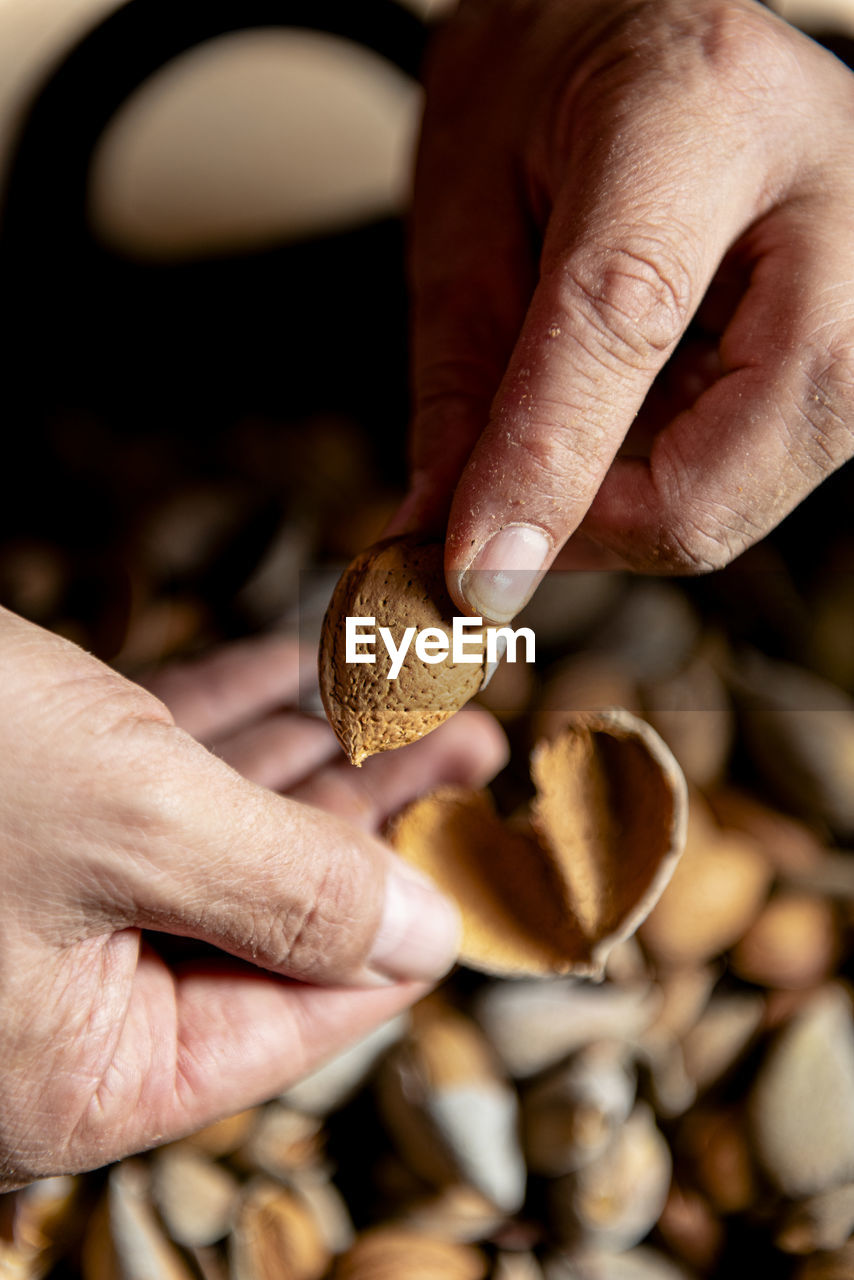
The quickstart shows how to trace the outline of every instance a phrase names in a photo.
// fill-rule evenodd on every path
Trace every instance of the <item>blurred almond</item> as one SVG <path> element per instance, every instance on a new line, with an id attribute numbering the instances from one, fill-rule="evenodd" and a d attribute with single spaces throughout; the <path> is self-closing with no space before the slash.
<path id="1" fill-rule="evenodd" d="M 705 1090 L 718 1082 L 738 1061 L 751 1043 L 762 1024 L 765 1011 L 765 1002 L 761 994 L 749 992 L 716 993 L 695 1024 L 686 1034 L 682 1042 L 682 1053 L 686 1072 L 698 1091 Z"/>
<path id="2" fill-rule="evenodd" d="M 441 1186 L 463 1181 L 504 1212 L 515 1212 L 524 1199 L 526 1173 L 519 1142 L 518 1099 L 514 1089 L 501 1077 L 486 1039 L 476 1024 L 456 1011 L 428 1002 L 418 1008 L 412 1032 L 386 1059 L 379 1074 L 377 1088 L 382 1115 L 405 1160 L 425 1181 Z"/>
<path id="3" fill-rule="evenodd" d="M 203 1128 L 182 1141 L 214 1158 L 227 1155 L 233 1152 L 246 1141 L 252 1128 L 261 1115 L 261 1108 L 252 1108 L 221 1119 Z"/>
<path id="4" fill-rule="evenodd" d="M 406 1229 L 388 1226 L 375 1228 L 362 1234 L 350 1249 L 338 1259 L 334 1272 L 334 1280 L 485 1280 L 488 1270 L 486 1259 L 482 1253 L 471 1246 L 434 1239 Z"/>
<path id="5" fill-rule="evenodd" d="M 681 1042 L 684 1036 L 694 1027 L 707 1004 L 717 977 L 716 971 L 710 966 L 664 970 L 659 976 L 657 985 L 662 997 L 657 1016 L 639 1037 L 639 1045 L 649 1071 L 652 1098 L 659 1115 L 670 1118 L 682 1114 L 696 1099 L 696 1085 L 687 1071 Z"/>
<path id="6" fill-rule="evenodd" d="M 0 1276 L 23 1274 L 29 1280 L 39 1280 L 51 1270 L 61 1252 L 69 1247 L 79 1229 L 83 1180 L 79 1176 L 60 1175 L 43 1179 L 4 1196 L 0 1195 Z"/>
<path id="7" fill-rule="evenodd" d="M 556 1234 L 574 1248 L 589 1248 L 610 1252 L 621 1252 L 640 1242 L 654 1226 L 665 1205 L 671 1178 L 671 1158 L 668 1145 L 655 1123 L 652 1111 L 645 1103 L 638 1103 L 627 1121 L 616 1131 L 612 1142 L 599 1157 L 576 1172 L 554 1180 L 549 1187 L 551 1218 Z"/>
<path id="8" fill-rule="evenodd" d="M 825 852 L 817 834 L 804 823 L 769 806 L 746 792 L 726 787 L 712 792 L 708 798 L 715 817 L 721 826 L 741 832 L 754 840 L 776 873 L 784 876 L 805 874 L 820 865 Z"/>
<path id="9" fill-rule="evenodd" d="M 545 1280 L 694 1280 L 694 1274 L 659 1250 L 644 1245 L 625 1252 L 610 1252 L 594 1251 L 580 1255 L 573 1253 L 571 1257 L 550 1256 L 545 1265 Z"/>
<path id="10" fill-rule="evenodd" d="M 187 1248 L 212 1244 L 227 1235 L 238 1196 L 238 1182 L 227 1170 L 189 1147 L 176 1144 L 158 1151 L 152 1163 L 152 1193 L 154 1202 L 173 1240 Z"/>
<path id="11" fill-rule="evenodd" d="M 752 1132 L 762 1164 L 779 1190 L 794 1198 L 817 1194 L 854 1180 L 854 1030 L 850 997 L 840 986 L 830 986 L 812 995 L 807 1004 L 778 1032 L 759 1069 L 751 1097 Z"/>
<path id="12" fill-rule="evenodd" d="M 789 1206 L 776 1237 L 776 1242 L 779 1248 L 788 1253 L 809 1254 L 821 1250 L 832 1250 L 840 1248 L 849 1238 L 854 1230 L 854 1183 L 848 1183 Z"/>
<path id="13" fill-rule="evenodd" d="M 757 1178 L 743 1115 L 740 1109 L 694 1109 L 680 1125 L 676 1147 L 692 1168 L 697 1184 L 715 1210 L 722 1214 L 743 1212 L 756 1203 L 758 1188 Z"/>
<path id="14" fill-rule="evenodd" d="M 513 1253 L 505 1251 L 497 1255 L 490 1280 L 543 1280 L 543 1273 L 539 1263 L 534 1254 L 527 1252 Z"/>
<path id="15" fill-rule="evenodd" d="M 803 1262 L 793 1273 L 792 1280 L 850 1280 L 854 1273 L 854 1241 L 848 1241 L 838 1249 L 830 1252 L 817 1252 Z"/>
<path id="16" fill-rule="evenodd" d="M 481 989 L 474 1005 L 474 1014 L 508 1073 L 515 1078 L 524 1079 L 555 1065 L 575 1051 L 596 1040 L 608 1038 L 630 1040 L 641 1035 L 656 1017 L 661 1005 L 660 992 L 647 984 L 622 988 L 610 983 L 595 985 L 565 979 L 494 982 Z"/>
<path id="17" fill-rule="evenodd" d="M 111 1169 L 106 1192 L 99 1211 L 90 1218 L 83 1250 L 83 1274 L 86 1280 L 150 1280 L 153 1275 L 159 1280 L 192 1280 L 191 1270 L 165 1232 L 152 1206 L 149 1169 L 140 1159 L 122 1161 Z"/>
<path id="18" fill-rule="evenodd" d="M 331 1252 L 323 1237 L 312 1209 L 296 1193 L 262 1179 L 247 1185 L 229 1241 L 230 1280 L 320 1280 L 326 1273 L 331 1262 Z"/>
<path id="19" fill-rule="evenodd" d="M 645 716 L 669 746 L 689 781 L 700 788 L 708 788 L 720 779 L 725 769 L 734 737 L 734 713 L 729 696 L 715 660 L 714 647 L 707 643 L 695 652 L 682 669 L 657 681 L 647 681 L 641 686 L 642 703 Z"/>
<path id="20" fill-rule="evenodd" d="M 558 662 L 550 668 L 533 710 L 531 732 L 534 741 L 554 738 L 580 712 L 594 712 L 605 706 L 620 706 L 637 715 L 641 715 L 641 701 L 634 682 L 620 663 L 606 655 L 584 652 Z"/>
<path id="21" fill-rule="evenodd" d="M 658 1044 L 665 1045 L 682 1039 L 696 1024 L 708 1004 L 720 971 L 711 965 L 694 967 L 666 970 L 659 974 L 657 985 L 661 995 L 661 1002 L 655 1019 L 645 1031 L 642 1040 L 645 1049 L 654 1051 Z"/>
<path id="22" fill-rule="evenodd" d="M 355 1237 L 355 1232 L 348 1207 L 341 1193 L 327 1172 L 310 1169 L 297 1172 L 291 1176 L 290 1185 L 314 1219 L 321 1240 L 330 1253 L 336 1254 L 342 1252 L 351 1245 Z"/>
<path id="23" fill-rule="evenodd" d="M 628 588 L 619 604 L 602 623 L 596 635 L 596 651 L 619 663 L 632 680 L 645 682 L 665 679 L 683 669 L 696 649 L 700 634 L 700 622 L 685 594 L 672 584 L 656 578 L 639 578 L 629 574 Z"/>
<path id="24" fill-rule="evenodd" d="M 725 1238 L 724 1224 L 703 1195 L 694 1188 L 683 1187 L 675 1179 L 671 1186 L 665 1206 L 658 1221 L 657 1230 L 664 1242 L 681 1259 L 704 1274 L 711 1273 L 722 1250 Z"/>
<path id="25" fill-rule="evenodd" d="M 247 1138 L 236 1154 L 236 1161 L 242 1168 L 265 1173 L 272 1178 L 286 1180 L 296 1170 L 317 1166 L 321 1163 L 323 1151 L 322 1121 L 317 1117 L 306 1115 L 280 1103 L 274 1103 L 263 1108 Z"/>
<path id="26" fill-rule="evenodd" d="M 753 654 L 743 655 L 730 678 L 738 699 L 740 720 L 746 745 L 759 770 L 785 806 L 808 818 L 822 821 L 841 835 L 854 835 L 854 701 L 838 687 L 801 668 Z"/>
<path id="27" fill-rule="evenodd" d="M 733 971 L 748 981 L 771 987 L 801 989 L 813 986 L 829 974 L 836 962 L 839 950 L 838 922 L 834 908 L 823 896 L 793 890 L 780 890 L 771 898 L 758 917 L 731 951 L 730 962 Z"/>
<path id="28" fill-rule="evenodd" d="M 460 1183 L 447 1186 L 428 1197 L 423 1197 L 410 1202 L 400 1217 L 401 1225 L 418 1233 L 456 1243 L 471 1243 L 491 1237 L 505 1221 L 506 1214 L 480 1192 L 468 1185 Z"/>
<path id="29" fill-rule="evenodd" d="M 657 905 L 640 929 L 641 941 L 657 962 L 669 965 L 700 965 L 719 955 L 737 941 L 759 913 L 767 895 L 772 876 L 771 869 L 757 844 L 739 833 L 718 827 L 698 797 L 692 796 L 685 849 L 671 881 Z"/>
<path id="30" fill-rule="evenodd" d="M 530 1172 L 550 1176 L 557 1176 L 574 1171 L 595 1159 L 607 1148 L 618 1128 L 628 1119 L 635 1101 L 636 1081 L 625 1046 L 615 1042 L 593 1043 L 581 1050 L 567 1063 L 527 1089 L 523 1098 L 523 1127 L 526 1156 Z"/>

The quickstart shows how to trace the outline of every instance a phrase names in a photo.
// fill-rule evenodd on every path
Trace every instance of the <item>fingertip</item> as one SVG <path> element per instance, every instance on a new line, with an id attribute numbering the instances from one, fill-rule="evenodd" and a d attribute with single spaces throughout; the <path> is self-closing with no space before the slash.
<path id="1" fill-rule="evenodd" d="M 445 975 L 455 962 L 461 941 L 461 920 L 456 906 L 441 894 L 429 880 L 397 859 L 390 863 L 386 878 L 384 908 L 368 961 L 368 972 L 382 981 L 436 981 Z"/>
<path id="2" fill-rule="evenodd" d="M 452 580 L 456 595 L 469 612 L 493 623 L 509 623 L 524 606 L 533 594 L 554 554 L 550 536 L 538 525 L 523 523 L 506 523 L 474 548 L 474 553 L 464 567 L 452 570 Z"/>

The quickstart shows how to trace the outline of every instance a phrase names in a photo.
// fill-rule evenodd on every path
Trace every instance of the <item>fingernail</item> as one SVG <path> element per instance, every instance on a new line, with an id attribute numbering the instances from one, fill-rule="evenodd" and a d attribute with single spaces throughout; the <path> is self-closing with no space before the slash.
<path id="1" fill-rule="evenodd" d="M 424 878 L 407 867 L 400 868 L 392 866 L 387 874 L 384 911 L 368 964 L 370 969 L 381 978 L 395 980 L 435 980 L 442 976 L 455 962 L 459 949 L 461 928 L 459 915 L 454 905 L 444 897 Z"/>
<path id="2" fill-rule="evenodd" d="M 481 548 L 460 579 L 460 590 L 473 612 L 492 622 L 508 622 L 515 616 L 533 594 L 551 550 L 550 542 L 541 529 L 520 524 L 507 526 L 491 537 Z"/>

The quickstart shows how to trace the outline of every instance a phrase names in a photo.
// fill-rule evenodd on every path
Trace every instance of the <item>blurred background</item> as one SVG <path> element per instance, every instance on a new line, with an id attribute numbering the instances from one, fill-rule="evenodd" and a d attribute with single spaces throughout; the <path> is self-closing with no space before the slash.
<path id="1" fill-rule="evenodd" d="M 166 654 L 198 633 L 232 634 L 270 621 L 293 595 L 298 569 L 317 555 L 343 556 L 374 536 L 404 480 L 407 387 L 402 215 L 406 208 L 421 98 L 415 77 L 428 20 L 442 7 L 425 2 L 408 10 L 385 4 L 327 6 L 336 36 L 305 30 L 315 7 L 284 5 L 45 3 L 0 6 L 0 167 L 4 187 L 0 247 L 5 495 L 0 520 L 0 598 L 125 666 Z M 267 561 L 277 597 L 257 604 L 239 592 Z M 165 628 L 163 635 L 141 634 L 142 617 Z"/>

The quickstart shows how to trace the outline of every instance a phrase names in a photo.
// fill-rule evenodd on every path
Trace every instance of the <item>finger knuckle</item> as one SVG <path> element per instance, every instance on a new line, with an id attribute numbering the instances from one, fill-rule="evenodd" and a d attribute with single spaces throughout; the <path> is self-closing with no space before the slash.
<path id="1" fill-rule="evenodd" d="M 540 396 L 525 418 L 521 429 L 510 427 L 503 434 L 502 441 L 508 460 L 508 473 L 519 479 L 524 477 L 525 502 L 535 497 L 561 509 L 570 497 L 581 492 L 594 492 L 599 485 L 610 454 L 609 432 L 605 421 L 599 421 L 577 394 L 561 399 L 548 399 Z M 582 430 L 574 426 L 579 422 L 584 424 Z M 499 419 L 497 427 L 504 426 Z"/>
<path id="2" fill-rule="evenodd" d="M 676 345 L 690 318 L 692 297 L 691 272 L 675 253 L 656 238 L 646 238 L 634 244 L 615 249 L 577 252 L 563 265 L 560 291 L 562 307 L 576 323 L 580 319 L 606 363 L 626 364 L 644 370 L 657 367 Z"/>
<path id="3" fill-rule="evenodd" d="M 656 546 L 655 558 L 658 571 L 695 576 L 714 572 L 723 568 L 738 556 L 761 530 L 751 522 L 749 513 L 735 508 L 727 497 L 698 492 L 686 479 L 677 460 L 668 465 L 659 461 L 657 481 L 662 501 L 663 516 Z"/>
<path id="4" fill-rule="evenodd" d="M 115 824 L 115 832 L 149 826 L 158 818 L 158 797 L 170 792 L 158 755 L 165 741 L 181 740 L 182 736 L 166 706 L 153 694 L 99 665 L 83 671 L 57 685 L 51 716 L 57 744 L 57 763 L 75 783 L 67 802 L 72 811 L 82 798 L 96 795 L 102 822 Z"/>
<path id="5" fill-rule="evenodd" d="M 695 512 L 676 521 L 662 534 L 658 547 L 658 567 L 669 572 L 694 576 L 714 572 L 725 567 L 742 549 L 740 545 L 735 545 L 731 533 L 706 514 Z"/>
<path id="6" fill-rule="evenodd" d="M 798 441 L 799 448 L 803 450 L 808 464 L 820 473 L 837 468 L 854 454 L 854 343 L 830 349 L 821 360 L 804 369 L 805 386 L 802 393 L 801 410 L 807 429 L 805 438 Z"/>
<path id="7" fill-rule="evenodd" d="M 292 888 L 282 912 L 266 917 L 268 931 L 261 948 L 278 969 L 309 979 L 321 974 L 327 979 L 336 974 L 343 976 L 358 969 L 365 960 L 370 936 L 362 913 L 370 906 L 363 858 L 338 856 L 327 865 L 320 878 L 304 885 L 302 891 Z M 376 914 L 378 918 L 380 904 L 376 902 Z"/>
<path id="8" fill-rule="evenodd" d="M 593 475 L 580 475 L 581 471 L 589 468 L 592 460 L 598 453 L 597 442 L 601 434 L 593 423 L 583 436 L 585 451 L 581 454 L 575 435 L 567 429 L 567 422 L 575 413 L 571 405 L 562 403 L 551 405 L 541 401 L 537 406 L 537 416 L 525 424 L 529 429 L 507 441 L 519 453 L 518 464 L 533 480 L 539 479 L 545 489 L 551 488 L 554 481 L 591 480 Z"/>
<path id="9" fill-rule="evenodd" d="M 86 654 L 78 653 L 65 663 L 61 676 L 51 682 L 50 710 L 56 718 L 71 718 L 87 736 L 93 739 L 110 732 L 115 726 L 127 721 L 144 720 L 172 724 L 173 718 L 163 702 L 155 695 Z"/>
<path id="10" fill-rule="evenodd" d="M 775 95 L 791 81 L 794 53 L 787 27 L 745 0 L 638 0 L 620 7 L 619 13 L 599 29 L 597 42 L 575 82 L 572 109 L 588 121 L 628 95 L 634 102 L 644 86 L 654 81 L 668 100 L 676 93 L 701 92 L 726 110 L 734 110 L 743 95 L 756 103 L 760 99 Z"/>
<path id="11" fill-rule="evenodd" d="M 791 84 L 794 57 L 786 27 L 755 6 L 746 5 L 738 0 L 715 0 L 698 8 L 695 21 L 696 42 L 704 65 L 713 75 L 715 83 L 731 101 L 733 93 L 747 99 L 754 105 L 763 100 L 776 97 L 780 89 Z"/>

